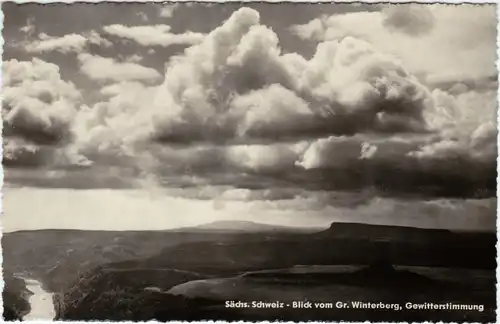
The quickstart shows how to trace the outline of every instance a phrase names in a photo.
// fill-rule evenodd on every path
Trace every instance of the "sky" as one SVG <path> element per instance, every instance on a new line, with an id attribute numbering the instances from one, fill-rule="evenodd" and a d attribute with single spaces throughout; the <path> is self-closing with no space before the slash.
<path id="1" fill-rule="evenodd" d="M 331 222 L 343 221 L 468 230 L 494 230 L 496 222 L 497 90 L 495 5 L 455 5 L 263 4 L 118 4 L 114 3 L 24 4 L 5 3 L 1 6 L 5 16 L 3 35 L 5 43 L 2 63 L 4 194 L 3 230 L 58 228 L 133 230 L 163 229 L 194 225 L 220 220 L 241 220 L 293 226 L 328 226 Z"/>

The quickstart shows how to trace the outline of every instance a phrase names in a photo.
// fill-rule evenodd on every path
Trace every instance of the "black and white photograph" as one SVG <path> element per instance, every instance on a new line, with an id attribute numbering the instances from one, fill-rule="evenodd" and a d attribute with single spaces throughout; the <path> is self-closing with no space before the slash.
<path id="1" fill-rule="evenodd" d="M 495 323 L 497 304 L 496 279 L 497 147 L 497 3 L 470 4 L 416 3 L 170 2 L 26 3 L 4 2 L 1 82 L 3 159 L 2 220 L 3 320 L 8 321 L 245 321 L 456 322 Z"/>

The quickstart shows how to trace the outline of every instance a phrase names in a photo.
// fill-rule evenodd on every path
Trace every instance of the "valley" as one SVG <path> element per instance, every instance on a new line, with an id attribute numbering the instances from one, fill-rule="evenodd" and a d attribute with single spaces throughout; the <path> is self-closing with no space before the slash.
<path id="1" fill-rule="evenodd" d="M 284 320 L 365 320 L 370 319 L 395 320 L 449 320 L 458 321 L 465 319 L 483 322 L 495 317 L 495 237 L 493 233 L 467 232 L 349 223 L 334 223 L 327 229 L 270 228 L 253 224 L 221 224 L 196 228 L 151 232 L 74 231 L 54 230 L 9 233 L 3 236 L 4 251 L 15 251 L 19 253 L 4 253 L 5 274 L 21 273 L 24 278 L 39 280 L 46 292 L 53 293 L 55 320 L 199 320 L 203 319 Z M 482 303 L 485 312 L 429 312 L 410 310 L 397 312 L 351 309 L 275 309 L 227 308 L 224 302 L 229 300 L 250 301 L 280 301 L 287 303 L 304 300 L 328 303 L 335 301 L 424 302 Z M 12 291 L 13 284 L 7 284 L 8 291 Z M 20 318 L 27 313 L 18 311 Z"/>

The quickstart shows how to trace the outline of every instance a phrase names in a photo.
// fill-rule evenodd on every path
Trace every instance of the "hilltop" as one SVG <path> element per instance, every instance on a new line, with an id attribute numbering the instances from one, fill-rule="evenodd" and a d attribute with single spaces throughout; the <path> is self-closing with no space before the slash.
<path id="1" fill-rule="evenodd" d="M 322 228 L 314 227 L 296 227 L 270 224 L 258 223 L 250 221 L 230 220 L 223 220 L 221 221 L 217 221 L 190 227 L 183 227 L 171 231 L 180 232 L 198 232 L 202 231 L 225 232 L 246 232 L 250 233 L 269 232 L 316 232 L 322 230 Z"/>

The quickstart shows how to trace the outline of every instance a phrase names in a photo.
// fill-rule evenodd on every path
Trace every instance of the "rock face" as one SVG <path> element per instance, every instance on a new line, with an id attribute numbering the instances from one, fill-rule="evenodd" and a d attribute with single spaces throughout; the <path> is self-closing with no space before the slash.
<path id="1" fill-rule="evenodd" d="M 9 321 L 13 321 L 22 320 L 24 316 L 30 312 L 31 308 L 29 302 L 29 297 L 31 296 L 31 292 L 27 289 L 24 280 L 15 277 L 10 273 L 4 273 L 4 290 L 2 294 L 4 310 L 3 315 L 4 320 Z"/>

